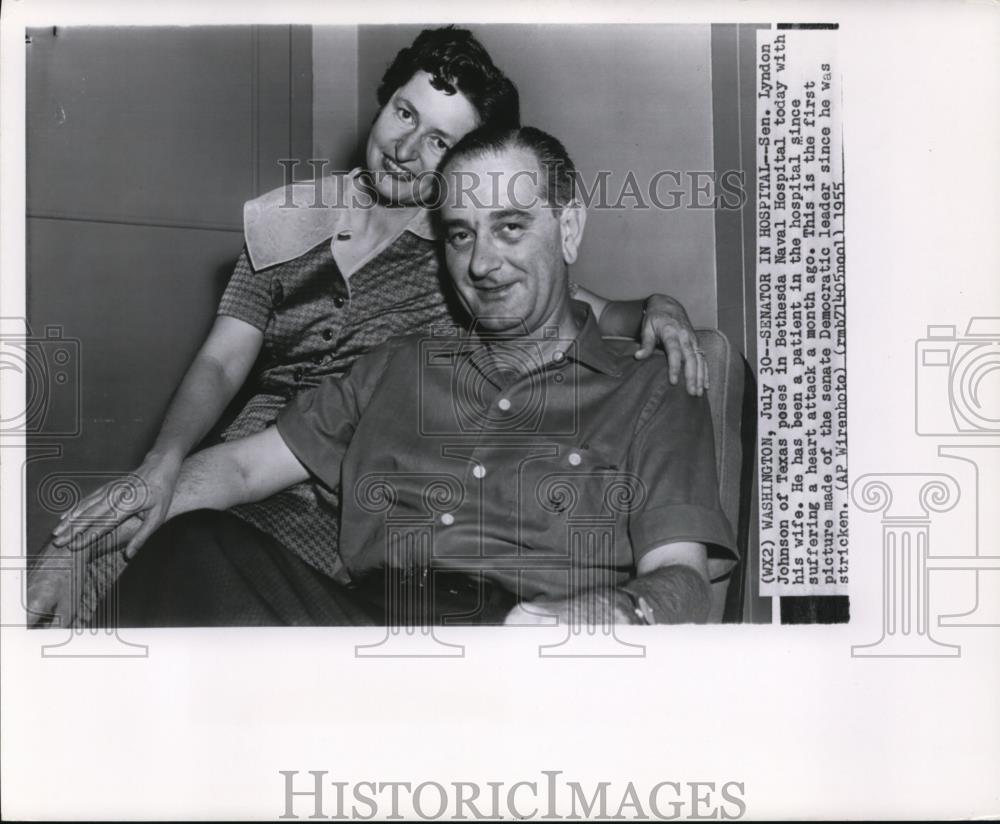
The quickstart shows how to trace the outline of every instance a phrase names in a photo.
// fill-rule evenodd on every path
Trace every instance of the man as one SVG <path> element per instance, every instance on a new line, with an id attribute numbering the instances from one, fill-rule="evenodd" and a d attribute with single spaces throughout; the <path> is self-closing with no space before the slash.
<path id="1" fill-rule="evenodd" d="M 574 194 L 575 170 L 563 146 L 549 134 L 529 128 L 469 134 L 442 163 L 445 257 L 454 286 L 476 324 L 469 337 L 395 338 L 360 359 L 344 379 L 330 380 L 288 405 L 272 429 L 206 450 L 186 460 L 167 523 L 131 563 L 115 591 L 121 625 L 424 623 L 461 620 L 521 623 L 559 618 L 575 621 L 687 622 L 705 620 L 709 606 L 708 548 L 735 557 L 735 542 L 718 502 L 711 422 L 706 401 L 672 385 L 661 362 L 634 360 L 635 344 L 602 340 L 588 306 L 570 300 L 568 268 L 577 258 L 586 216 Z M 265 497 L 311 476 L 341 492 L 340 551 L 354 584 L 349 589 L 315 573 L 268 537 L 221 510 Z"/>

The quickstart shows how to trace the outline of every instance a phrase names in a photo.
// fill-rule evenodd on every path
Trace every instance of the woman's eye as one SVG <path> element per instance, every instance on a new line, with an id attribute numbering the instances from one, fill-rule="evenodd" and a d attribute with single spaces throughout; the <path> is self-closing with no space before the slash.
<path id="1" fill-rule="evenodd" d="M 431 145 L 433 149 L 437 152 L 442 154 L 446 152 L 449 148 L 448 144 L 440 138 L 434 136 L 431 140 Z"/>
<path id="2" fill-rule="evenodd" d="M 402 107 L 397 107 L 397 116 L 402 120 L 409 123 L 412 119 L 412 113 L 406 109 Z"/>

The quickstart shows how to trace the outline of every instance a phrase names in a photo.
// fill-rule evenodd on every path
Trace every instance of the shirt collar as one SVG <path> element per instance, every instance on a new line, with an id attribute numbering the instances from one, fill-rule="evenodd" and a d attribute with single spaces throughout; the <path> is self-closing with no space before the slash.
<path id="1" fill-rule="evenodd" d="M 568 360 L 573 360 L 593 370 L 612 377 L 621 377 L 623 371 L 619 363 L 619 358 L 608 349 L 601 335 L 597 321 L 589 305 L 584 302 L 574 300 L 570 302 L 576 318 L 582 325 L 577 336 L 568 346 L 564 352 Z M 456 354 L 467 359 L 481 374 L 500 389 L 506 383 L 505 376 L 499 373 L 480 339 L 474 335 L 468 335 L 460 338 L 457 344 Z M 530 342 L 531 338 L 526 338 L 524 342 Z"/>
<path id="2" fill-rule="evenodd" d="M 571 300 L 573 312 L 580 318 L 582 313 L 585 313 L 583 326 L 568 354 L 583 364 L 599 372 L 614 377 L 620 377 L 623 373 L 619 363 L 619 359 L 608 348 L 601 335 L 597 321 L 589 305 L 583 301 Z"/>
<path id="3" fill-rule="evenodd" d="M 347 173 L 326 176 L 315 182 L 295 183 L 278 188 L 247 202 L 244 206 L 244 234 L 249 257 L 255 269 L 260 270 L 294 259 L 350 226 L 350 212 L 351 194 L 359 191 L 356 180 L 361 171 L 358 167 Z M 429 241 L 435 241 L 436 235 L 430 213 L 425 209 L 419 209 L 403 230 Z"/>

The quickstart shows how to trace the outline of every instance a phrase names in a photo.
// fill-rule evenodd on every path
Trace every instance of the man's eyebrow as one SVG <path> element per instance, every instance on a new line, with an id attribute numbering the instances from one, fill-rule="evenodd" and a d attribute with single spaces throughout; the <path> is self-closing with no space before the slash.
<path id="1" fill-rule="evenodd" d="M 529 221 L 533 221 L 535 216 L 530 212 L 526 210 L 514 208 L 493 211 L 489 214 L 492 221 L 501 221 L 513 218 L 521 218 Z"/>
<path id="2" fill-rule="evenodd" d="M 471 228 L 471 224 L 467 221 L 461 218 L 442 218 L 442 223 L 445 228 L 462 227 L 467 228 Z"/>

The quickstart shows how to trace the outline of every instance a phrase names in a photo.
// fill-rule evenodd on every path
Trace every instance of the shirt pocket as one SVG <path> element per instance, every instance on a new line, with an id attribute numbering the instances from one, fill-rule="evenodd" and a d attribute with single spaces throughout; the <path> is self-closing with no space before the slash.
<path id="1" fill-rule="evenodd" d="M 518 481 L 519 508 L 525 543 L 542 551 L 573 555 L 586 551 L 605 555 L 604 563 L 618 566 L 632 558 L 627 534 L 628 514 L 645 501 L 646 490 L 640 479 L 626 470 L 620 457 L 597 446 L 553 442 L 546 444 L 545 455 L 521 463 Z"/>

